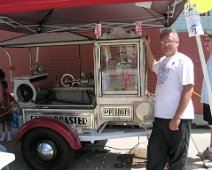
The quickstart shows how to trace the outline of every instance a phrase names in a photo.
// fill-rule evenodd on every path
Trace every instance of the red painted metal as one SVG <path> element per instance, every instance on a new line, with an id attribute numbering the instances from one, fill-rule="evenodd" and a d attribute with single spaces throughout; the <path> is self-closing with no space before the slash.
<path id="1" fill-rule="evenodd" d="M 16 135 L 15 143 L 17 143 L 20 141 L 24 134 L 25 134 L 31 130 L 37 128 L 48 128 L 56 132 L 62 136 L 67 142 L 72 149 L 77 150 L 81 148 L 81 143 L 75 131 L 67 125 L 61 121 L 51 118 L 40 117 L 27 122 L 20 128 Z"/>
<path id="2" fill-rule="evenodd" d="M 15 66 L 10 66 L 9 70 L 10 69 L 12 71 L 16 70 L 15 69 Z"/>
<path id="3" fill-rule="evenodd" d="M 57 8 L 73 7 L 82 6 L 96 5 L 105 4 L 125 3 L 140 2 L 159 1 L 169 1 L 167 0 L 2 0 L 0 3 L 0 13 L 9 13 L 14 12 L 29 11 L 46 9 Z"/>

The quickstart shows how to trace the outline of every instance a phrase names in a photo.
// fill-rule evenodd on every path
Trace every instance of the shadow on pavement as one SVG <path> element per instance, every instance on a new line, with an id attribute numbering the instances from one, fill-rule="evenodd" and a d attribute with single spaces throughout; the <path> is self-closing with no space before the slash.
<path id="1" fill-rule="evenodd" d="M 106 141 L 99 141 L 94 144 L 88 143 L 83 143 L 83 147 L 78 151 L 76 152 L 76 156 L 75 161 L 71 165 L 68 170 L 72 170 L 95 169 L 117 169 L 115 170 L 122 169 L 131 170 L 131 168 L 140 169 L 140 168 L 144 168 L 146 163 L 146 148 L 139 148 L 136 146 L 133 148 L 129 150 L 123 150 L 119 148 L 113 148 L 110 146 L 106 146 Z M 9 164 L 9 169 L 12 170 L 30 170 L 23 158 L 21 154 L 20 144 L 15 146 L 14 142 L 1 142 L 2 146 L 3 145 L 7 148 L 7 152 L 14 153 L 15 155 L 15 161 Z M 18 129 L 13 129 L 13 137 L 14 139 L 16 133 Z"/>
<path id="2" fill-rule="evenodd" d="M 129 151 L 129 153 L 116 153 L 110 152 L 110 147 L 106 146 L 105 145 L 106 141 L 100 141 L 95 144 L 87 144 L 83 146 L 81 150 L 78 151 L 76 155 L 76 159 L 69 169 L 71 170 L 76 169 L 124 169 L 139 168 L 143 168 L 145 167 L 146 159 L 146 149 L 139 148 L 135 148 Z M 113 150 L 117 148 L 112 148 Z M 117 150 L 119 150 L 118 147 Z"/>

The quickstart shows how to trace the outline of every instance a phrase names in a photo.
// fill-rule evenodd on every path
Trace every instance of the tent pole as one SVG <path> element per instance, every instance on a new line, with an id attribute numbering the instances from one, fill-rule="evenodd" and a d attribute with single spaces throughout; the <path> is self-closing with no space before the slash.
<path id="1" fill-rule="evenodd" d="M 36 47 L 36 63 L 40 62 L 39 61 L 39 47 Z"/>

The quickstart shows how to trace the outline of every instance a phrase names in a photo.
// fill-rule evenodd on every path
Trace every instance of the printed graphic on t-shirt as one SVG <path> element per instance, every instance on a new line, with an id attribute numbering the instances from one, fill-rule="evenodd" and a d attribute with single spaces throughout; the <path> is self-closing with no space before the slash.
<path id="1" fill-rule="evenodd" d="M 166 65 L 168 63 L 162 63 L 159 68 L 158 75 L 158 82 L 157 80 L 158 85 L 160 85 L 164 84 L 167 79 L 168 79 L 168 75 L 170 68 L 167 68 Z"/>

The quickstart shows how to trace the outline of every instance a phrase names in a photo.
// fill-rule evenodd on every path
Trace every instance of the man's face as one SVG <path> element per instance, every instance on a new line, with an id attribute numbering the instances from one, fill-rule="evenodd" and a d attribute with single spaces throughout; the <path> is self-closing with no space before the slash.
<path id="1" fill-rule="evenodd" d="M 212 37 L 208 36 L 206 37 L 204 37 L 204 46 L 207 52 L 208 51 L 211 55 L 212 53 Z"/>
<path id="2" fill-rule="evenodd" d="M 174 33 L 166 33 L 168 34 L 164 34 L 161 38 L 160 41 L 161 45 L 161 49 L 165 56 L 170 57 L 177 53 L 179 44 L 177 41 L 174 36 Z"/>

